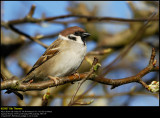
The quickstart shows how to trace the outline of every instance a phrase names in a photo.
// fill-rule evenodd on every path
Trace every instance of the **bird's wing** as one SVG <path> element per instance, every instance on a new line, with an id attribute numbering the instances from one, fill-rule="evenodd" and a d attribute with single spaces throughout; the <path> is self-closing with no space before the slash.
<path id="1" fill-rule="evenodd" d="M 33 66 L 31 70 L 26 74 L 28 75 L 29 74 L 38 67 L 44 63 L 48 60 L 56 55 L 59 51 L 59 47 L 61 43 L 62 40 L 57 39 L 57 40 L 54 41 L 47 49 L 44 53 L 37 61 Z"/>

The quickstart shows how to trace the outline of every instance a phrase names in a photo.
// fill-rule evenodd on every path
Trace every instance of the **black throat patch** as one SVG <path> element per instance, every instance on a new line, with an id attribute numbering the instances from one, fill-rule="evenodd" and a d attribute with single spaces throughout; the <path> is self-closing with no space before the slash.
<path id="1" fill-rule="evenodd" d="M 83 42 L 84 46 L 86 45 L 85 40 L 87 38 L 83 37 L 83 33 L 85 32 L 78 31 L 74 33 L 74 35 L 79 36 L 80 36 Z"/>

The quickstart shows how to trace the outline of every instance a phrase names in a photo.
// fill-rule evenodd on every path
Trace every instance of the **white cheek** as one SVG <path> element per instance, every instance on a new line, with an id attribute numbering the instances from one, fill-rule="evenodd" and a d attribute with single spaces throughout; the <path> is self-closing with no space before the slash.
<path id="1" fill-rule="evenodd" d="M 76 42 L 82 44 L 84 44 L 80 36 L 75 36 L 76 38 Z"/>
<path id="2" fill-rule="evenodd" d="M 81 44 L 84 44 L 80 36 L 76 36 L 72 34 L 70 36 L 76 37 L 76 41 L 73 41 Z"/>
<path id="3" fill-rule="evenodd" d="M 84 44 L 80 36 L 76 36 L 71 34 L 70 36 L 73 36 L 76 37 L 76 41 L 73 41 L 73 42 L 76 42 L 81 44 Z M 70 40 L 70 39 L 68 39 L 67 37 L 64 37 L 65 36 L 59 35 L 59 37 L 58 38 L 63 40 Z M 72 41 L 72 40 L 71 41 Z"/>
<path id="4" fill-rule="evenodd" d="M 58 38 L 64 40 L 70 40 L 68 38 L 61 35 L 60 34 Z"/>

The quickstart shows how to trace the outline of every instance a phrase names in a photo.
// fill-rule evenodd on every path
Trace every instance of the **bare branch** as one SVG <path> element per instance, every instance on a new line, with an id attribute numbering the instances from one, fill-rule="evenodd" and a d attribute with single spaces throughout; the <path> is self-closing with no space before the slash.
<path id="1" fill-rule="evenodd" d="M 104 68 L 103 67 L 104 72 L 103 70 L 103 75 L 101 76 L 103 76 L 110 70 L 112 65 L 114 64 L 119 60 L 125 57 L 126 54 L 127 56 L 127 54 L 132 47 L 140 40 L 144 33 L 147 28 L 148 23 L 150 22 L 152 18 L 156 15 L 155 11 L 154 13 L 152 13 L 150 17 L 139 29 L 136 34 L 128 45 L 126 45 L 120 54 L 108 65 Z"/>
<path id="2" fill-rule="evenodd" d="M 68 103 L 69 106 L 73 105 L 75 96 L 76 96 L 79 90 L 82 85 L 87 79 L 88 78 L 89 78 L 92 73 L 95 72 L 94 65 L 95 67 L 98 62 L 98 59 L 96 58 L 95 57 L 92 63 L 92 67 L 90 71 L 89 73 L 88 71 L 88 75 L 83 79 L 81 83 L 79 83 L 79 84 L 76 91 L 75 92 L 75 93 L 72 97 L 69 104 Z"/>
<path id="3" fill-rule="evenodd" d="M 36 6 L 34 5 L 32 5 L 30 10 L 27 16 L 28 17 L 32 17 L 34 13 Z"/>
<path id="4" fill-rule="evenodd" d="M 23 18 L 21 19 L 13 20 L 6 22 L 9 24 L 13 24 L 11 25 L 16 24 L 29 23 L 27 22 L 33 23 L 37 23 L 47 21 L 51 21 L 59 19 L 69 18 L 71 17 L 80 18 L 84 18 L 88 20 L 89 21 L 97 21 L 95 22 L 99 21 L 97 22 L 104 21 L 111 21 L 126 22 L 144 22 L 148 20 L 148 19 L 143 18 L 135 19 L 128 19 L 122 18 L 106 17 L 101 17 L 91 16 L 79 15 L 70 14 L 66 15 L 58 16 L 54 17 L 50 17 L 41 19 L 42 18 L 38 19 L 34 18 L 30 19 Z M 150 20 L 152 21 L 159 21 L 159 18 L 154 18 L 152 19 Z"/>
<path id="5" fill-rule="evenodd" d="M 137 82 L 141 84 L 141 78 L 150 72 L 154 71 L 159 69 L 160 68 L 156 66 L 151 63 L 147 67 L 140 71 L 137 75 L 120 79 L 112 79 L 106 78 L 99 76 L 98 76 L 94 73 L 89 76 L 88 75 L 92 72 L 89 72 L 83 73 L 78 76 L 73 75 L 65 77 L 60 77 L 57 79 L 61 81 L 58 84 L 58 85 L 51 80 L 35 83 L 21 83 L 21 81 L 16 79 L 7 79 L 7 81 L 5 81 L 1 82 L 1 90 L 9 89 L 17 91 L 26 91 L 37 90 L 41 90 L 45 89 L 49 87 L 53 87 L 61 85 L 68 83 L 74 83 L 72 82 L 83 80 L 87 78 L 87 80 L 91 80 L 96 82 L 108 85 L 112 85 L 112 89 L 121 85 L 133 82 Z M 155 51 L 155 50 L 152 50 L 152 54 L 154 57 Z M 150 59 L 153 60 L 153 58 Z"/>
<path id="6" fill-rule="evenodd" d="M 47 47 L 49 46 L 43 43 L 39 40 L 38 40 L 33 37 L 32 37 L 25 33 L 19 30 L 12 25 L 7 26 L 13 31 L 16 33 L 19 33 L 17 34 L 22 35 L 31 40 L 34 41 L 39 44 L 45 48 L 49 48 Z"/>

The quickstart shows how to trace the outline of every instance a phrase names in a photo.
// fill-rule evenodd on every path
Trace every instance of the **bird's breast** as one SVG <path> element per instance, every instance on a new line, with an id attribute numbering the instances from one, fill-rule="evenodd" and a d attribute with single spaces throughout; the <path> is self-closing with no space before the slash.
<path id="1" fill-rule="evenodd" d="M 62 76 L 66 76 L 71 74 L 75 72 L 78 68 L 82 62 L 86 53 L 86 46 L 80 46 L 82 45 L 78 46 L 80 47 L 76 46 L 73 45 L 67 49 L 60 51 L 59 54 L 55 55 L 58 56 L 52 59 L 54 60 L 50 60 L 51 64 L 50 63 L 50 68 L 53 68 L 48 70 L 52 70 L 49 73 L 50 75 L 59 77 Z M 52 63 L 53 62 L 55 63 Z"/>

